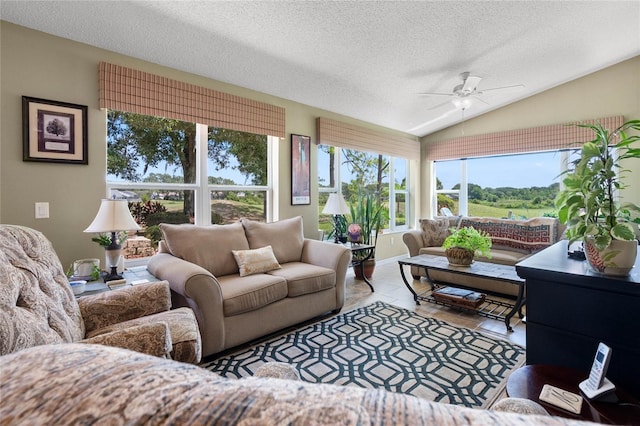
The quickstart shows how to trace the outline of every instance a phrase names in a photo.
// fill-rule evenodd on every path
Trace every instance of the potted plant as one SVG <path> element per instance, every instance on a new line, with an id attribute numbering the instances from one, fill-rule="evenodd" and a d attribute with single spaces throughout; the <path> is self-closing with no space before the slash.
<path id="1" fill-rule="evenodd" d="M 373 194 L 359 195 L 355 202 L 350 204 L 350 215 L 351 222 L 360 225 L 360 237 L 362 244 L 376 246 L 377 238 L 383 224 L 384 216 L 383 206 Z M 369 259 L 365 263 L 365 277 L 370 278 L 375 267 L 375 248 L 374 248 Z M 355 268 L 356 278 L 360 279 L 360 268 Z"/>
<path id="2" fill-rule="evenodd" d="M 348 241 L 347 230 L 347 218 L 343 215 L 336 215 L 334 218 L 334 225 L 330 231 L 327 236 L 327 240 L 335 239 L 339 242 L 344 244 Z"/>
<path id="3" fill-rule="evenodd" d="M 467 266 L 471 264 L 476 255 L 481 255 L 490 258 L 491 256 L 490 249 L 492 245 L 492 241 L 489 235 L 485 232 L 477 230 L 472 227 L 463 227 L 454 230 L 444 241 L 442 246 L 448 259 L 450 264 L 460 266 Z"/>
<path id="4" fill-rule="evenodd" d="M 590 266 L 594 271 L 608 275 L 627 276 L 634 264 L 637 251 L 637 243 L 634 230 L 629 218 L 632 211 L 639 212 L 640 208 L 632 203 L 620 203 L 617 191 L 626 187 L 623 181 L 628 171 L 622 168 L 621 160 L 632 158 L 640 158 L 640 148 L 632 148 L 631 144 L 640 140 L 640 136 L 627 134 L 628 130 L 640 131 L 640 120 L 630 120 L 611 132 L 599 124 L 575 124 L 575 126 L 591 129 L 594 139 L 582 145 L 580 157 L 571 163 L 569 169 L 563 173 L 564 188 L 558 194 L 555 201 L 560 222 L 567 224 L 567 236 L 570 244 L 579 240 L 583 241 L 585 254 Z"/>

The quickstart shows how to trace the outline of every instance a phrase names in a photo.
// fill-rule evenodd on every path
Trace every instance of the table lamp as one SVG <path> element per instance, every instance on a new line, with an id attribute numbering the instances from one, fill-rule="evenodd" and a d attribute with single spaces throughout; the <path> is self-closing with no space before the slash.
<path id="1" fill-rule="evenodd" d="M 322 211 L 323 214 L 330 214 L 334 216 L 334 242 L 339 244 L 338 225 L 338 216 L 350 213 L 349 209 L 342 195 L 338 193 L 331 193 Z"/>
<path id="2" fill-rule="evenodd" d="M 119 199 L 103 199 L 94 221 L 83 231 L 87 233 L 111 233 L 111 242 L 109 246 L 105 247 L 108 265 L 111 269 L 104 278 L 105 282 L 122 279 L 124 278 L 117 273 L 117 267 L 122 248 L 118 241 L 117 233 L 123 231 L 137 230 L 141 229 L 134 220 L 129 210 L 127 200 Z"/>

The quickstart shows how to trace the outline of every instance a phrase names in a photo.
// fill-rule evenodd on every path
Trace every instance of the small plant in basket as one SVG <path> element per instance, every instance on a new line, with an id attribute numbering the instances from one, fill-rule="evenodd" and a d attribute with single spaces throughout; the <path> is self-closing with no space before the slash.
<path id="1" fill-rule="evenodd" d="M 480 255 L 489 258 L 491 257 L 490 249 L 492 245 L 491 237 L 485 232 L 477 230 L 472 227 L 464 227 L 455 230 L 446 238 L 442 246 L 444 249 L 450 263 L 460 265 L 470 265 L 476 255 Z"/>

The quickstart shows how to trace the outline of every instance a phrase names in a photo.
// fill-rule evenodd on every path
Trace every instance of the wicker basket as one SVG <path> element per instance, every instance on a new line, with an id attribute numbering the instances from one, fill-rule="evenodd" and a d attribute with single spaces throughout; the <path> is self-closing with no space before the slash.
<path id="1" fill-rule="evenodd" d="M 468 266 L 472 264 L 474 256 L 474 253 L 471 251 L 463 248 L 457 247 L 453 247 L 445 250 L 445 253 L 450 264 L 456 266 Z"/>

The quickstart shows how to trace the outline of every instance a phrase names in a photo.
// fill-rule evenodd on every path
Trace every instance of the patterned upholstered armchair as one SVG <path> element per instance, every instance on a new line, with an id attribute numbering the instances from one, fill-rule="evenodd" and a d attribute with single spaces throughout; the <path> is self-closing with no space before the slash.
<path id="1" fill-rule="evenodd" d="M 0 356 L 29 347 L 46 344 L 81 342 L 114 346 L 189 363 L 199 363 L 201 356 L 201 340 L 195 316 L 189 308 L 171 309 L 170 289 L 167 282 L 150 283 L 75 299 L 61 264 L 49 240 L 41 233 L 35 230 L 14 225 L 0 225 Z"/>

